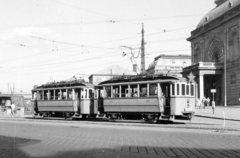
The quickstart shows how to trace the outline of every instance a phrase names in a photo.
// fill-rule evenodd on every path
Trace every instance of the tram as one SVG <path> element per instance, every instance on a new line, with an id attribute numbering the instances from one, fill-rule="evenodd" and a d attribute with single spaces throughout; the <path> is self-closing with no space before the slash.
<path id="1" fill-rule="evenodd" d="M 83 80 L 75 80 L 71 81 L 65 81 L 48 83 L 34 88 L 32 91 L 32 99 L 34 106 L 35 115 L 39 115 L 45 117 L 56 116 L 68 118 L 77 117 L 85 118 L 90 117 L 96 117 L 98 112 L 97 103 L 94 104 L 94 85 L 87 83 Z"/>
<path id="2" fill-rule="evenodd" d="M 124 77 L 115 78 L 99 83 L 95 88 L 98 99 L 98 104 L 99 112 L 107 116 L 112 119 L 138 119 L 151 120 L 166 119 L 170 120 L 181 119 L 190 120 L 194 114 L 195 108 L 195 84 L 194 80 L 186 78 L 170 76 L 136 76 L 132 77 L 122 76 Z"/>

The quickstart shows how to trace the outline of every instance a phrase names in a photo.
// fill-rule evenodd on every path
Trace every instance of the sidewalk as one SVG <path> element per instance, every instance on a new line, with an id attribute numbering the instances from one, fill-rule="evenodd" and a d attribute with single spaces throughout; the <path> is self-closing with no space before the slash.
<path id="1" fill-rule="evenodd" d="M 200 110 L 197 106 L 195 109 L 195 116 L 200 117 L 210 118 L 217 119 L 222 119 L 236 121 L 240 121 L 240 106 L 230 106 L 226 107 L 222 106 L 216 106 L 214 114 L 213 113 L 212 107 L 211 106 L 208 108 L 203 109 L 201 106 Z"/>

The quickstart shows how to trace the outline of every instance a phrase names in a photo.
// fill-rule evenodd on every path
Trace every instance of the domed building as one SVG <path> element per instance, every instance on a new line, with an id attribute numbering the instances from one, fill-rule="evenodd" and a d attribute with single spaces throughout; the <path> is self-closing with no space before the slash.
<path id="1" fill-rule="evenodd" d="M 198 98 L 208 97 L 216 102 L 216 105 L 239 105 L 240 101 L 240 45 L 239 41 L 240 29 L 240 0 L 215 0 L 216 7 L 206 14 L 200 21 L 195 30 L 191 31 L 191 36 L 187 40 L 191 42 L 191 47 L 192 65 L 183 69 L 183 76 L 188 76 L 192 72 L 196 77 L 196 81 L 198 84 L 197 92 Z"/>

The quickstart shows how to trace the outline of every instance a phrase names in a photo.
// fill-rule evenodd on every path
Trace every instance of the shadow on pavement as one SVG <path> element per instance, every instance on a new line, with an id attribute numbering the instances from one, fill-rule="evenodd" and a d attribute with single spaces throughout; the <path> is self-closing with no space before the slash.
<path id="1" fill-rule="evenodd" d="M 12 137 L 4 136 L 0 135 L 0 158 L 6 158 L 17 157 L 21 157 L 25 158 L 26 157 L 31 157 L 25 153 L 19 149 L 21 148 L 19 147 L 26 146 L 30 146 L 34 144 L 36 144 L 40 142 L 39 140 L 28 139 L 16 137 Z"/>
<path id="2" fill-rule="evenodd" d="M 32 120 L 30 119 L 37 120 L 41 120 L 46 121 L 50 120 L 54 121 L 58 121 L 69 122 L 67 121 L 76 122 L 88 122 L 92 123 L 97 122 L 104 123 L 120 123 L 124 124 L 128 123 L 145 124 L 168 124 L 172 125 L 177 124 L 187 124 L 184 122 L 176 122 L 169 120 L 160 120 L 157 122 L 150 121 L 136 120 L 109 120 L 106 118 L 93 118 L 85 119 L 77 118 L 71 119 L 67 119 L 55 117 L 49 117 L 51 118 L 45 117 L 46 118 L 38 117 L 34 117 L 36 118 L 30 117 L 24 117 L 27 119 Z M 185 121 L 187 120 L 182 120 Z"/>

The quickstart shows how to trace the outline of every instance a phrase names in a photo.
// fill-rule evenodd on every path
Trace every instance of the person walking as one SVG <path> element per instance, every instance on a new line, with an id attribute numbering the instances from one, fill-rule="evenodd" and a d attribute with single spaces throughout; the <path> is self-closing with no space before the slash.
<path id="1" fill-rule="evenodd" d="M 205 108 L 205 104 L 206 100 L 205 95 L 202 99 L 202 104 L 204 110 Z"/>
<path id="2" fill-rule="evenodd" d="M 206 104 L 207 102 L 207 110 L 209 107 L 210 103 L 210 99 L 209 97 L 205 100 L 207 100 Z"/>

